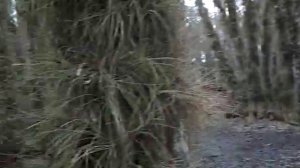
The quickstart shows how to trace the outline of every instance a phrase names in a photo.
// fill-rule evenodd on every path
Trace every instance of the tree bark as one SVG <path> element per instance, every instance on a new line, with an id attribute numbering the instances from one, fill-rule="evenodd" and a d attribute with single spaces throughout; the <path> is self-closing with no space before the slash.
<path id="1" fill-rule="evenodd" d="M 273 10 L 272 12 L 271 5 L 272 5 L 269 0 L 266 0 L 264 6 L 263 12 L 262 31 L 262 49 L 261 47 L 262 53 L 262 57 L 261 61 L 262 61 L 261 65 L 262 81 L 262 86 L 264 98 L 267 104 L 268 104 L 273 101 L 272 98 L 271 94 L 271 90 L 272 86 L 271 85 L 270 74 L 271 52 L 272 35 L 271 32 L 271 17 Z"/>
<path id="2" fill-rule="evenodd" d="M 28 28 L 28 24 L 27 20 L 26 15 L 28 11 L 22 10 L 23 8 L 19 5 L 22 5 L 17 3 L 17 16 L 18 20 L 17 35 L 18 53 L 17 57 L 18 57 L 25 61 L 25 75 L 27 79 L 31 78 L 32 77 L 31 70 L 31 61 L 30 48 L 31 44 L 30 41 L 30 37 Z"/>
<path id="3" fill-rule="evenodd" d="M 11 45 L 10 41 L 11 39 L 9 27 L 10 16 L 9 13 L 9 0 L 2 0 L 0 3 L 0 60 L 0 130 L 1 134 L 0 138 L 1 144 L 7 144 L 15 141 L 15 137 L 13 131 L 17 126 L 14 121 L 10 121 L 9 118 L 15 117 L 15 91 L 13 90 L 12 83 L 13 73 L 11 64 L 12 60 Z"/>
<path id="4" fill-rule="evenodd" d="M 7 42 L 8 34 L 8 23 L 9 19 L 8 8 L 8 0 L 2 0 L 0 3 L 0 35 L 0 53 L 3 54 L 8 54 L 8 46 Z"/>
<path id="5" fill-rule="evenodd" d="M 298 41 L 300 40 L 299 31 L 300 25 L 297 21 L 299 20 L 300 16 L 300 2 L 296 0 L 294 0 L 292 5 L 291 6 L 290 11 L 293 19 L 292 21 L 294 22 L 290 22 L 290 33 L 293 55 L 293 67 L 294 87 L 294 100 L 295 98 L 294 104 L 295 114 L 297 114 L 298 118 L 299 121 L 300 119 L 300 45 Z"/>
<path id="6" fill-rule="evenodd" d="M 204 25 L 208 34 L 208 37 L 212 39 L 212 44 L 211 49 L 216 52 L 215 53 L 215 57 L 217 58 L 217 67 L 219 68 L 220 72 L 221 81 L 225 82 L 228 86 L 229 87 L 235 87 L 236 83 L 236 77 L 234 76 L 234 72 L 227 59 L 225 56 L 224 50 L 220 41 L 220 39 L 217 33 L 214 29 L 214 27 L 209 17 L 208 11 L 204 6 L 202 0 L 197 0 L 196 3 L 198 7 L 198 11 Z"/>
<path id="7" fill-rule="evenodd" d="M 226 6 L 227 4 L 228 14 L 228 25 L 229 29 L 228 31 L 230 36 L 234 42 L 234 44 L 236 51 L 236 58 L 237 66 L 240 72 L 243 73 L 244 69 L 244 62 L 245 48 L 244 43 L 242 39 L 242 35 L 240 30 L 239 27 L 238 20 L 237 16 L 238 16 L 237 12 L 236 1 L 234 0 L 225 0 Z"/>
<path id="8" fill-rule="evenodd" d="M 12 74 L 11 73 L 11 54 L 9 48 L 9 32 L 8 28 L 9 18 L 9 10 L 8 12 L 9 5 L 8 0 L 4 0 L 0 2 L 0 54 L 0 103 L 4 109 L 0 109 L 3 111 L 1 112 L 6 111 L 5 109 L 12 104 L 12 99 L 10 79 Z"/>
<path id="9" fill-rule="evenodd" d="M 245 35 L 247 42 L 247 49 L 246 47 L 247 55 L 247 64 L 248 66 L 246 70 L 247 76 L 248 87 L 247 88 L 248 98 L 249 102 L 251 102 L 255 104 L 262 101 L 261 88 L 261 84 L 260 86 L 261 81 L 258 69 L 259 69 L 260 64 L 259 60 L 258 45 L 258 38 L 257 40 L 258 34 L 255 32 L 258 32 L 257 17 L 257 7 L 258 9 L 256 2 L 249 0 L 244 0 L 245 9 L 244 18 L 245 16 L 244 22 L 244 26 L 246 37 Z"/>
<path id="10" fill-rule="evenodd" d="M 276 9 L 276 25 L 278 29 L 279 33 L 279 51 L 280 55 L 278 60 L 280 60 L 278 67 L 279 68 L 278 72 L 280 72 L 279 77 L 278 89 L 280 89 L 280 93 L 278 97 L 278 101 L 285 110 L 283 111 L 285 111 L 289 110 L 286 108 L 290 108 L 293 107 L 293 99 L 294 101 L 293 94 L 293 85 L 294 81 L 292 68 L 293 62 L 293 55 L 294 51 L 291 49 L 293 48 L 292 39 L 290 38 L 290 34 L 291 32 L 289 30 L 291 25 L 289 24 L 293 22 L 292 14 L 288 11 L 291 9 L 289 9 L 292 4 L 289 4 L 293 1 L 279 1 L 277 0 L 275 5 L 279 7 L 277 8 Z"/>

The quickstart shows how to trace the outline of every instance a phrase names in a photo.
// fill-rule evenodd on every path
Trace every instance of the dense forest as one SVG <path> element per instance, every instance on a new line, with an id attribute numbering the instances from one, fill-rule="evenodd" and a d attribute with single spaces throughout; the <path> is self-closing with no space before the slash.
<path id="1" fill-rule="evenodd" d="M 238 103 L 236 112 L 258 118 L 269 117 L 270 113 L 274 114 L 277 118 L 286 121 L 298 122 L 300 113 L 299 86 L 299 61 L 300 57 L 299 38 L 299 11 L 300 3 L 296 0 L 286 0 L 288 1 L 274 0 L 257 1 L 249 0 L 238 1 L 232 0 L 213 0 L 214 4 L 219 12 L 212 14 L 205 6 L 204 1 L 197 0 L 196 4 L 198 8 L 188 8 L 187 44 L 190 57 L 194 57 L 198 59 L 197 64 L 202 67 L 200 71 L 204 74 L 210 73 L 213 82 L 232 91 L 235 99 Z"/>
<path id="2" fill-rule="evenodd" d="M 224 91 L 231 94 L 233 113 L 250 118 L 268 118 L 293 123 L 300 122 L 300 40 L 300 0 L 212 0 L 219 12 L 212 14 L 202 0 L 196 0 L 195 7 L 185 7 L 182 0 L 10 0 L 0 0 L 0 163 L 0 167 L 39 168 L 45 167 L 58 168 L 141 168 L 180 167 L 185 168 L 189 167 L 188 130 L 196 119 L 194 111 L 201 113 L 207 112 L 203 101 L 210 96 L 203 93 L 208 86 L 213 86 L 219 91 Z"/>

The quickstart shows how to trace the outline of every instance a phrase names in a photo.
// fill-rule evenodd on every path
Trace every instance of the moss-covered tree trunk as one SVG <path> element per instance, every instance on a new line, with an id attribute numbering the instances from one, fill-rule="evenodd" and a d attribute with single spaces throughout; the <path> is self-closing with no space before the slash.
<path id="1" fill-rule="evenodd" d="M 243 40 L 243 35 L 239 25 L 239 21 L 238 16 L 236 2 L 235 0 L 228 0 L 224 1 L 224 5 L 223 6 L 222 1 L 218 0 L 214 0 L 215 5 L 219 8 L 223 25 L 225 32 L 227 40 L 228 43 L 232 44 L 231 52 L 229 52 L 231 57 L 234 73 L 236 77 L 237 83 L 236 87 L 232 90 L 234 90 L 234 97 L 238 100 L 242 102 L 245 101 L 245 96 L 246 98 L 245 91 L 245 86 L 247 82 L 246 77 L 247 76 L 245 70 L 244 64 L 246 56 L 247 51 L 245 51 L 245 45 Z M 228 11 L 228 14 L 226 14 L 226 11 Z"/>
<path id="2" fill-rule="evenodd" d="M 296 111 L 297 115 L 300 115 L 300 56 L 294 55 L 293 62 L 294 60 L 294 73 L 293 73 L 295 81 L 294 93 L 296 94 L 295 97 L 295 103 Z"/>
<path id="3" fill-rule="evenodd" d="M 243 81 L 245 80 L 244 71 L 244 67 L 245 47 L 243 39 L 242 41 L 243 35 L 240 29 L 237 9 L 236 2 L 235 0 L 225 0 L 225 2 L 228 12 L 228 19 L 227 24 L 228 28 L 228 32 L 233 43 L 235 48 L 235 61 L 237 65 L 238 77 L 239 81 Z"/>
<path id="4" fill-rule="evenodd" d="M 5 0 L 0 2 L 0 32 L 1 30 L 0 37 L 0 108 L 1 122 L 3 122 L 3 118 L 5 120 L 8 114 L 8 109 L 13 105 L 11 90 L 11 74 L 11 54 L 9 50 L 9 31 L 8 27 L 9 19 L 9 14 L 8 10 L 9 8 L 9 4 L 7 0 Z"/>
<path id="5" fill-rule="evenodd" d="M 258 4 L 254 1 L 248 0 L 244 0 L 243 2 L 245 7 L 244 20 L 244 28 L 247 46 L 246 49 L 247 60 L 245 70 L 246 68 L 247 80 L 246 89 L 248 101 L 249 110 L 250 114 L 257 111 L 257 106 L 262 100 L 262 95 L 261 82 L 259 70 L 260 65 L 258 47 L 258 25 L 257 21 L 258 17 L 257 12 L 258 14 Z"/>
<path id="6" fill-rule="evenodd" d="M 269 106 L 269 105 L 273 100 L 272 101 L 271 88 L 272 88 L 271 83 L 270 77 L 271 73 L 270 74 L 270 69 L 272 46 L 272 30 L 271 26 L 272 22 L 271 21 L 273 12 L 272 7 L 272 5 L 269 0 L 266 0 L 264 4 L 263 10 L 262 29 L 262 44 L 261 48 L 262 54 L 261 70 L 262 76 L 262 86 L 264 99 L 265 103 Z"/>
<path id="7" fill-rule="evenodd" d="M 292 1 L 276 1 L 275 6 L 277 6 L 276 11 L 276 24 L 278 31 L 279 35 L 278 58 L 277 72 L 279 72 L 278 77 L 277 95 L 277 103 L 280 105 L 282 113 L 285 115 L 293 110 L 294 95 L 293 92 L 294 81 L 292 68 L 293 66 L 293 45 L 291 42 L 291 38 L 289 29 L 293 29 L 293 27 L 290 27 L 293 20 L 290 9 Z"/>
<path id="8" fill-rule="evenodd" d="M 30 11 L 29 10 L 27 6 L 29 5 L 25 2 L 27 1 L 18 1 L 16 2 L 17 20 L 17 25 L 18 23 L 17 30 L 17 38 L 18 50 L 17 57 L 21 57 L 21 59 L 25 60 L 25 62 L 29 61 L 30 51 L 30 41 L 28 23 L 28 16 Z"/>
<path id="9" fill-rule="evenodd" d="M 15 96 L 15 91 L 12 86 L 14 85 L 13 77 L 12 62 L 13 56 L 12 47 L 13 43 L 12 42 L 13 34 L 12 28 L 10 15 L 9 11 L 10 7 L 10 1 L 4 0 L 0 2 L 0 61 L 0 133 L 1 131 L 0 138 L 0 153 L 1 157 L 7 153 L 10 154 L 16 154 L 17 151 L 18 153 L 19 147 L 17 143 L 15 134 L 16 130 L 20 125 L 20 123 L 15 121 L 16 117 Z"/>
<path id="10" fill-rule="evenodd" d="M 9 20 L 8 7 L 8 2 L 5 0 L 0 2 L 0 29 L 1 33 L 0 34 L 0 91 L 1 89 L 0 96 L 0 105 L 1 105 L 0 109 L 1 119 L 3 123 L 3 118 L 6 113 L 7 106 L 6 106 L 9 100 L 9 87 L 10 63 L 8 47 L 9 47 L 8 38 L 8 24 Z"/>
<path id="11" fill-rule="evenodd" d="M 289 26 L 289 33 L 291 40 L 291 45 L 290 50 L 292 51 L 293 61 L 293 68 L 294 88 L 294 93 L 293 91 L 295 101 L 294 102 L 294 112 L 297 117 L 297 120 L 300 121 L 300 46 L 299 42 L 300 38 L 299 32 L 300 26 L 299 22 L 300 16 L 300 2 L 298 1 L 293 1 L 293 2 L 289 7 L 289 11 L 290 11 L 289 15 L 290 19 Z"/>
<path id="12" fill-rule="evenodd" d="M 211 49 L 214 51 L 215 58 L 217 58 L 217 69 L 218 67 L 220 73 L 219 77 L 220 77 L 222 82 L 229 87 L 235 88 L 236 84 L 236 77 L 234 76 L 234 72 L 228 61 L 228 60 L 225 56 L 225 52 L 223 48 L 219 37 L 217 33 L 214 29 L 213 23 L 211 21 L 208 11 L 204 6 L 202 0 L 197 0 L 196 4 L 198 7 L 198 11 L 204 25 L 206 29 L 208 36 L 212 41 Z"/>

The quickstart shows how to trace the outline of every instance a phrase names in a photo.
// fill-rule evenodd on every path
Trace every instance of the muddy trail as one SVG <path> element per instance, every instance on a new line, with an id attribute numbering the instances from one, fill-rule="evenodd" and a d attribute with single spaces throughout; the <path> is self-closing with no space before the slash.
<path id="1" fill-rule="evenodd" d="M 193 137 L 199 140 L 193 148 L 192 157 L 193 165 L 198 165 L 191 167 L 200 168 L 300 168 L 300 128 L 283 123 L 265 120 L 258 120 L 251 123 L 250 124 L 239 118 L 235 119 L 225 119 L 224 114 L 221 113 L 217 114 L 213 114 L 209 120 L 210 125 L 208 126 L 199 133 L 195 132 Z"/>

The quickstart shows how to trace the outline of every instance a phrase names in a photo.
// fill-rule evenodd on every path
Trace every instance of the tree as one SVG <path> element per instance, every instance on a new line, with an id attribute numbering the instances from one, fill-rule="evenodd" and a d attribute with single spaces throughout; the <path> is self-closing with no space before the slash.
<path id="1" fill-rule="evenodd" d="M 11 19 L 9 11 L 10 5 L 11 5 L 8 0 L 0 1 L 0 32 L 1 30 L 0 39 L 0 129 L 1 133 L 0 138 L 0 144 L 2 148 L 0 148 L 0 154 L 7 153 L 15 154 L 16 150 L 15 149 L 19 149 L 17 143 L 19 143 L 15 134 L 16 128 L 18 128 L 20 125 L 14 123 L 16 117 L 15 96 L 15 92 L 13 87 L 14 83 L 13 79 L 14 76 L 12 68 L 13 52 L 12 54 L 13 46 L 12 40 L 13 38 L 13 27 L 11 23 Z"/>
<path id="2" fill-rule="evenodd" d="M 298 42 L 300 38 L 299 34 L 299 30 L 300 26 L 298 22 L 298 21 L 300 17 L 300 11 L 299 13 L 300 7 L 300 2 L 296 1 L 293 1 L 293 4 L 290 9 L 291 11 L 292 22 L 290 24 L 290 33 L 292 46 L 293 56 L 293 75 L 295 83 L 294 84 L 294 91 L 295 97 L 294 95 L 295 101 L 294 100 L 295 105 L 295 109 L 298 116 L 298 120 L 299 120 L 300 110 L 300 47 L 299 42 Z"/>
<path id="3" fill-rule="evenodd" d="M 291 1 L 276 1 L 276 6 L 279 6 L 276 9 L 276 24 L 278 31 L 280 40 L 278 46 L 279 50 L 278 57 L 278 63 L 277 68 L 280 68 L 278 76 L 279 78 L 277 89 L 280 89 L 278 97 L 278 102 L 281 106 L 284 113 L 288 113 L 288 112 L 293 110 L 294 105 L 293 104 L 294 100 L 293 96 L 294 96 L 293 92 L 294 80 L 292 71 L 293 59 L 292 41 L 289 30 L 290 23 L 293 23 L 293 17 L 291 16 L 291 12 L 290 7 L 292 6 Z"/>
<path id="4" fill-rule="evenodd" d="M 272 46 L 272 42 L 271 25 L 272 25 L 271 21 L 273 12 L 272 7 L 272 5 L 270 1 L 265 1 L 263 12 L 262 26 L 263 26 L 262 35 L 263 33 L 262 40 L 262 61 L 261 65 L 262 73 L 262 85 L 264 97 L 266 103 L 270 103 L 273 101 L 272 98 L 271 94 L 272 92 L 271 88 L 272 88 L 270 76 L 270 69 Z"/>
<path id="5" fill-rule="evenodd" d="M 258 28 L 257 21 L 257 5 L 258 4 L 253 1 L 249 0 L 244 0 L 243 2 L 245 7 L 244 18 L 244 28 L 247 45 L 246 51 L 247 57 L 247 65 L 246 69 L 247 77 L 247 91 L 245 90 L 247 93 L 248 102 L 247 102 L 250 107 L 250 108 L 255 107 L 253 108 L 257 108 L 257 104 L 262 101 L 262 97 L 261 92 L 262 94 L 261 85 L 261 81 L 258 69 L 259 69 L 260 64 L 259 60 L 258 43 L 257 34 L 254 32 L 257 32 Z M 250 112 L 254 112 L 256 109 L 250 109 Z"/>
<path id="6" fill-rule="evenodd" d="M 228 33 L 234 44 L 235 48 L 236 59 L 238 71 L 240 71 L 238 79 L 239 78 L 240 78 L 244 71 L 244 64 L 243 57 L 245 53 L 245 48 L 244 43 L 242 39 L 242 32 L 241 34 L 239 23 L 237 9 L 235 0 L 225 0 L 226 6 L 228 10 L 228 21 L 226 24 L 228 27 Z"/>
<path id="7" fill-rule="evenodd" d="M 227 59 L 225 56 L 224 50 L 220 41 L 219 37 L 217 33 L 214 29 L 213 25 L 209 17 L 208 11 L 204 6 L 202 0 L 197 0 L 196 3 L 198 7 L 199 14 L 202 20 L 203 26 L 204 24 L 208 35 L 208 36 L 212 41 L 211 49 L 214 51 L 215 56 L 218 60 L 217 61 L 217 66 L 220 72 L 220 76 L 219 76 L 224 83 L 226 85 L 234 88 L 236 83 L 236 77 L 235 77 L 233 72 L 234 72 Z"/>

